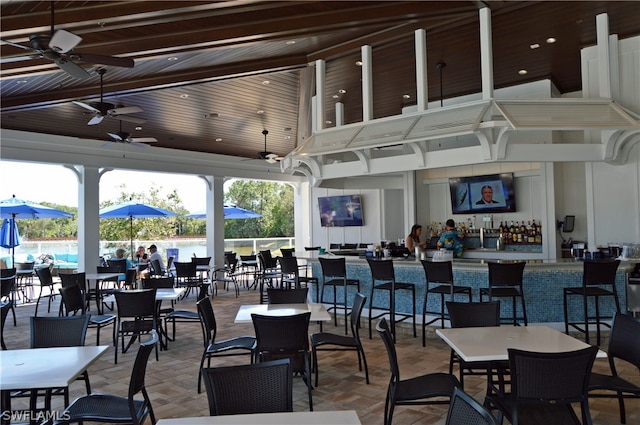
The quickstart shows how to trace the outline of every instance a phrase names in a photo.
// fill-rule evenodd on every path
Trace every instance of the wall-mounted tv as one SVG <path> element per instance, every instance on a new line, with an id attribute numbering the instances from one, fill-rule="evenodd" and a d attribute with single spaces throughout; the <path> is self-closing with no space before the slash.
<path id="1" fill-rule="evenodd" d="M 466 177 L 450 178 L 449 181 L 453 214 L 474 214 L 508 212 L 515 212 L 516 210 L 513 173 L 498 174 Z"/>
<path id="2" fill-rule="evenodd" d="M 361 195 L 343 195 L 339 196 L 319 197 L 318 199 L 321 223 L 321 227 L 334 227 L 357 226 L 363 226 L 363 213 Z"/>

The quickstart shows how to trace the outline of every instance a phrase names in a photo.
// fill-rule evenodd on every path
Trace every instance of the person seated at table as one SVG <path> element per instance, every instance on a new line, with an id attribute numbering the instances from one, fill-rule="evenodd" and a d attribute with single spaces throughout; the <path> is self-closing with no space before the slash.
<path id="1" fill-rule="evenodd" d="M 151 253 L 148 259 L 148 263 L 153 266 L 154 260 L 157 260 L 159 262 L 161 269 L 160 271 L 154 271 L 158 274 L 164 274 L 165 268 L 162 257 L 158 252 L 157 247 L 154 243 L 148 247 L 150 253 Z M 150 277 L 151 272 L 148 268 L 140 272 L 140 276 L 142 279 Z"/>
<path id="2" fill-rule="evenodd" d="M 145 250 L 144 246 L 139 246 L 136 251 L 134 255 L 134 263 L 137 264 L 148 264 L 149 260 L 149 257 Z"/>
<path id="3" fill-rule="evenodd" d="M 127 270 L 133 267 L 129 259 L 125 257 L 126 251 L 120 248 L 115 251 L 115 257 L 109 260 L 110 264 L 113 265 L 120 261 L 124 263 L 125 267 L 125 273 L 120 274 L 119 281 L 124 282 L 126 279 L 126 270 Z M 121 262 L 116 264 L 122 264 Z"/>

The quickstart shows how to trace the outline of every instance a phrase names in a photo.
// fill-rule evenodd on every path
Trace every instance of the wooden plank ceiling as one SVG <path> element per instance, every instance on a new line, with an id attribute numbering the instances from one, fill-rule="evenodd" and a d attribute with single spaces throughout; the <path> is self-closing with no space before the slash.
<path id="1" fill-rule="evenodd" d="M 65 29 L 83 38 L 73 52 L 128 57 L 136 62 L 132 69 L 76 61 L 91 74 L 87 79 L 77 79 L 60 70 L 53 62 L 6 43 L 1 43 L 1 127 L 5 128 L 109 141 L 107 133 L 121 130 L 135 137 L 155 137 L 161 147 L 255 158 L 265 149 L 262 129 L 268 129 L 267 150 L 283 156 L 303 142 L 304 130 L 299 124 L 308 120 L 309 93 L 314 93 L 314 61 L 326 59 L 325 110 L 329 128 L 335 124 L 334 102 L 344 102 L 345 123 L 362 121 L 361 69 L 356 65 L 363 44 L 373 48 L 374 118 L 400 114 L 402 107 L 415 104 L 416 94 L 414 48 L 414 30 L 426 28 L 430 100 L 481 91 L 478 7 L 489 6 L 492 11 L 494 82 L 497 88 L 549 77 L 563 94 L 581 89 L 580 48 L 596 43 L 595 15 L 608 12 L 610 31 L 624 38 L 640 33 L 640 2 L 587 1 L 583 2 L 451 1 L 261 1 L 243 0 L 221 1 L 1 1 L 1 40 L 29 47 L 32 34 L 50 34 L 53 8 L 54 30 Z M 138 106 L 144 111 L 133 115 L 146 121 L 139 125 L 106 117 L 99 125 L 86 125 L 92 115 L 71 101 L 91 102 L 100 100 L 100 80 L 96 69 L 104 67 L 104 101 L 117 106 Z M 446 63 L 440 76 L 436 63 Z M 552 44 L 545 43 L 549 36 L 558 40 Z M 518 75 L 520 69 L 527 69 L 527 75 Z"/>

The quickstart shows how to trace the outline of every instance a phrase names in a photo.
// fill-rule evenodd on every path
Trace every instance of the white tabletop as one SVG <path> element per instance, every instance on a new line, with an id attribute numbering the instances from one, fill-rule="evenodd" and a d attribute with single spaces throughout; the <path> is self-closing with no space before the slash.
<path id="1" fill-rule="evenodd" d="M 112 279 L 116 278 L 120 276 L 120 273 L 85 273 L 85 278 L 89 280 L 103 280 Z"/>
<path id="2" fill-rule="evenodd" d="M 317 303 L 310 303 L 306 304 L 270 304 L 248 305 L 242 305 L 237 314 L 234 323 L 252 323 L 251 314 L 256 314 L 279 317 L 284 316 L 288 316 L 311 312 L 310 321 L 330 321 L 331 318 L 324 305 Z"/>
<path id="3" fill-rule="evenodd" d="M 584 342 L 546 326 L 507 326 L 494 327 L 479 327 L 436 329 L 436 334 L 442 338 L 465 362 L 487 361 L 508 360 L 507 348 L 515 348 L 528 351 L 541 352 L 560 352 L 573 351 L 586 348 L 590 346 Z M 599 349 L 597 357 L 606 358 L 606 353 Z"/>
<path id="4" fill-rule="evenodd" d="M 157 425 L 214 425 L 221 424 L 238 425 L 242 424 L 283 425 L 293 424 L 298 425 L 302 424 L 309 425 L 325 425 L 329 424 L 340 425 L 360 425 L 361 423 L 354 409 L 346 411 L 313 411 L 273 413 L 265 413 L 234 415 L 163 419 L 158 420 Z"/>
<path id="5" fill-rule="evenodd" d="M 162 288 L 156 289 L 156 295 L 155 297 L 156 301 L 167 301 L 176 300 L 182 296 L 186 290 L 186 286 L 181 288 Z M 115 297 L 112 293 L 104 298 L 104 302 L 115 302 Z M 132 292 L 130 291 L 121 291 L 124 292 Z M 139 290 L 133 290 L 136 291 L 141 291 Z"/>
<path id="6" fill-rule="evenodd" d="M 0 350 L 0 390 L 6 390 L 66 387 L 72 382 L 90 366 L 94 363 L 97 358 L 107 350 L 108 346 L 81 346 L 77 347 L 64 347 L 29 349 L 11 350 Z"/>

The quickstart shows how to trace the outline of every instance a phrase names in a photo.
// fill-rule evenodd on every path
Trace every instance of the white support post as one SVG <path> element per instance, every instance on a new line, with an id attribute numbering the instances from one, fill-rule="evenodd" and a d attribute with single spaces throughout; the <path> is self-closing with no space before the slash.
<path id="1" fill-rule="evenodd" d="M 417 101 L 417 111 L 426 111 L 428 108 L 427 59 L 426 38 L 426 31 L 423 29 L 419 29 L 415 31 L 415 44 L 416 66 Z"/>
<path id="2" fill-rule="evenodd" d="M 373 117 L 373 98 L 372 94 L 373 90 L 372 71 L 372 51 L 371 46 L 366 45 L 361 47 L 362 75 L 363 117 L 363 122 L 370 121 Z"/>
<path id="3" fill-rule="evenodd" d="M 491 12 L 489 8 L 486 7 L 479 10 L 480 26 L 481 67 L 482 87 L 482 99 L 487 100 L 493 98 L 493 93 L 494 89 L 493 78 L 492 39 L 491 16 Z"/>
<path id="4" fill-rule="evenodd" d="M 336 114 L 335 123 L 336 127 L 338 127 L 344 125 L 344 104 L 341 102 L 337 102 L 335 105 L 335 116 Z"/>
<path id="5" fill-rule="evenodd" d="M 609 99 L 611 96 L 611 84 L 610 61 L 608 15 L 604 13 L 596 16 L 597 45 L 598 55 L 598 72 L 600 97 Z"/>
<path id="6" fill-rule="evenodd" d="M 316 93 L 315 97 L 316 111 L 315 130 L 320 130 L 324 128 L 326 119 L 325 120 L 324 99 L 324 90 L 326 73 L 325 64 L 324 60 L 316 60 Z"/>

